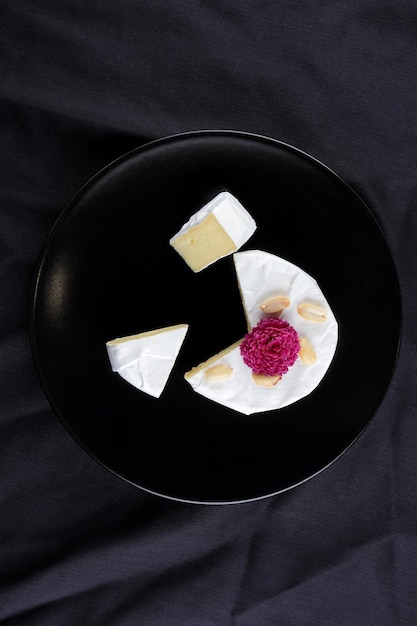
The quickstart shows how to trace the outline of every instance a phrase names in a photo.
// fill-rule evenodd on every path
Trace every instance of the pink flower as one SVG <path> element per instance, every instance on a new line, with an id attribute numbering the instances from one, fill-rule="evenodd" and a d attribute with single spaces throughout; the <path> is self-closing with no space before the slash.
<path id="1" fill-rule="evenodd" d="M 240 347 L 240 351 L 245 364 L 251 368 L 254 373 L 270 376 L 282 375 L 286 373 L 291 366 L 295 363 L 300 349 L 300 345 L 298 335 L 296 331 L 288 322 L 277 317 L 272 317 L 263 319 L 248 333 L 244 337 Z"/>

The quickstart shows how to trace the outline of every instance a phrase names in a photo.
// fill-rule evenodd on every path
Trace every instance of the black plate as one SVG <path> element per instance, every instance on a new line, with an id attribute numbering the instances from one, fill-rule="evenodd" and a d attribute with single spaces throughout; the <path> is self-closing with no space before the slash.
<path id="1" fill-rule="evenodd" d="M 397 276 L 385 239 L 369 209 L 351 188 L 323 164 L 295 148 L 269 138 L 234 131 L 202 131 L 170 137 L 149 143 L 113 162 L 87 183 L 65 208 L 45 243 L 34 288 L 31 319 L 32 348 L 39 376 L 50 403 L 69 432 L 90 455 L 114 473 L 144 490 L 181 501 L 208 503 L 242 502 L 276 494 L 309 479 L 339 457 L 367 426 L 382 399 L 392 376 L 400 340 L 401 305 Z M 339 323 L 339 345 L 328 375 L 310 396 L 284 409 L 247 417 L 215 404 L 195 393 L 183 378 L 183 372 L 242 336 L 246 328 L 231 256 L 194 275 L 167 241 L 194 212 L 221 190 L 230 190 L 257 220 L 258 230 L 244 248 L 260 248 L 292 261 L 317 279 Z M 190 323 L 190 330 L 163 395 L 158 400 L 139 392 L 110 370 L 105 344 L 108 339 L 181 322 Z"/>

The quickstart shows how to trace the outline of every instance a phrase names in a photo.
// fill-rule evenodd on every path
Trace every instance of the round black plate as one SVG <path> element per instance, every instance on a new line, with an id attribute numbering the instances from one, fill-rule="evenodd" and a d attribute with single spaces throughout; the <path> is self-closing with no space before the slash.
<path id="1" fill-rule="evenodd" d="M 140 147 L 110 164 L 85 185 L 62 212 L 44 246 L 34 288 L 31 317 L 31 337 L 35 363 L 48 400 L 67 429 L 90 455 L 118 476 L 147 491 L 182 501 L 204 503 L 242 502 L 276 494 L 307 480 L 330 464 L 353 443 L 371 420 L 390 382 L 399 346 L 401 311 L 399 289 L 394 265 L 384 238 L 372 214 L 355 192 L 332 171 L 300 150 L 270 138 L 233 131 L 202 131 L 168 137 Z M 214 403 L 196 394 L 182 377 L 185 371 L 241 337 L 246 327 L 231 256 L 195 275 L 167 242 L 190 215 L 223 189 L 235 195 L 254 217 L 259 228 L 244 248 L 267 250 L 300 266 L 318 281 L 339 323 L 339 345 L 331 367 L 319 387 L 306 398 L 284 409 L 246 417 Z M 163 395 L 157 400 L 133 388 L 110 369 L 104 342 L 115 337 L 184 322 L 191 326 Z"/>

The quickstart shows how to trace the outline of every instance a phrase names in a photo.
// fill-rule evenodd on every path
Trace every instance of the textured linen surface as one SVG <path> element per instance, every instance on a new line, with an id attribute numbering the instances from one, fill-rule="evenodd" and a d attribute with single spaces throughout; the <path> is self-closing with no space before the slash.
<path id="1" fill-rule="evenodd" d="M 181 0 L 89 0 L 2 0 L 0 7 L 0 547 L 0 623 L 9 626 L 299 626 L 392 626 L 417 624 L 417 394 L 415 381 L 417 340 L 415 317 L 417 262 L 417 4 L 411 0 L 293 1 Z M 320 159 L 342 176 L 367 201 L 385 234 L 399 274 L 403 308 L 403 337 L 398 363 L 392 382 L 371 424 L 360 439 L 333 466 L 297 488 L 277 496 L 246 504 L 211 506 L 180 503 L 152 496 L 116 478 L 79 448 L 54 415 L 42 391 L 32 362 L 28 328 L 31 286 L 38 256 L 47 233 L 67 201 L 93 174 L 116 157 L 148 141 L 181 132 L 201 129 L 231 129 L 263 134 L 292 144 Z M 384 302 L 377 302 L 374 307 L 383 315 Z"/>

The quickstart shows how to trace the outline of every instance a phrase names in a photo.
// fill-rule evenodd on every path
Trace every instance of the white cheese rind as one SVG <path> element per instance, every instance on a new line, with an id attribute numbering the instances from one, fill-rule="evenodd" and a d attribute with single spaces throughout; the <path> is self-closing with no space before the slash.
<path id="1" fill-rule="evenodd" d="M 295 402 L 310 393 L 321 381 L 323 374 L 323 369 L 320 365 L 304 366 L 298 358 L 295 363 L 274 387 L 266 387 L 256 384 L 252 379 L 252 370 L 244 364 L 238 345 L 225 356 L 211 362 L 210 368 L 221 362 L 234 370 L 231 377 L 225 380 L 214 383 L 206 381 L 204 368 L 186 379 L 195 391 L 206 398 L 243 414 L 247 415 L 279 409 Z"/>
<path id="2" fill-rule="evenodd" d="M 216 252 L 216 241 L 206 242 L 202 244 L 206 247 L 211 244 L 213 247 L 213 253 L 211 258 L 195 271 L 201 271 L 216 261 L 232 253 L 240 248 L 253 234 L 257 227 L 256 222 L 249 213 L 237 199 L 229 192 L 224 191 L 220 193 L 195 213 L 190 218 L 173 237 L 169 240 L 170 245 L 174 247 L 183 257 L 186 262 L 192 267 L 187 258 L 188 251 L 186 250 L 181 253 L 175 245 L 190 231 L 203 223 L 210 215 L 214 216 L 220 226 L 235 246 L 235 250 L 221 253 Z M 192 254 L 198 256 L 198 247 L 193 247 Z"/>
<path id="3" fill-rule="evenodd" d="M 329 304 L 315 279 L 300 268 L 291 263 L 272 254 L 258 250 L 250 250 L 233 254 L 234 262 L 244 310 L 247 318 L 249 330 L 265 317 L 270 317 L 259 308 L 264 301 L 275 295 L 286 295 L 290 300 L 290 306 L 282 311 L 280 317 L 288 321 L 295 329 L 301 337 L 306 337 L 313 346 L 317 356 L 316 362 L 311 365 L 304 365 L 299 358 L 277 384 L 272 387 L 263 387 L 253 382 L 251 369 L 244 364 L 238 345 L 217 360 L 210 359 L 210 368 L 220 362 L 233 368 L 233 375 L 228 379 L 214 384 L 207 381 L 204 374 L 205 370 L 196 368 L 196 374 L 186 378 L 196 392 L 213 401 L 246 415 L 283 408 L 307 396 L 319 385 L 326 373 L 334 357 L 338 340 L 338 324 Z M 306 301 L 310 301 L 325 307 L 328 314 L 327 320 L 323 323 L 306 321 L 297 314 L 297 306 Z"/>
<path id="4" fill-rule="evenodd" d="M 212 202 L 212 210 L 216 218 L 226 232 L 235 244 L 238 249 L 252 236 L 256 229 L 256 222 L 243 206 L 233 195 L 228 192 L 221 192 Z"/>
<path id="5" fill-rule="evenodd" d="M 167 382 L 188 330 L 188 324 L 181 324 L 114 340 L 105 343 L 112 370 L 118 374 L 129 383 L 138 389 L 154 397 L 159 398 Z"/>

